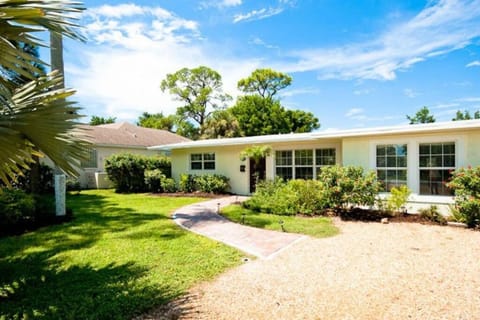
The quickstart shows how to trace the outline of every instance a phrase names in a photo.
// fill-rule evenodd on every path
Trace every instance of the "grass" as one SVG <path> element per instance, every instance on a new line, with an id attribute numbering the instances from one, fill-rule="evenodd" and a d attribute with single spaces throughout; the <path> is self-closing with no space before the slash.
<path id="1" fill-rule="evenodd" d="M 284 216 L 264 213 L 260 213 L 244 208 L 240 205 L 232 205 L 222 209 L 221 214 L 230 220 L 238 223 L 242 223 L 254 227 L 267 229 L 269 230 L 282 231 L 282 227 L 279 221 L 283 221 L 283 227 L 285 232 L 304 234 L 310 236 L 319 238 L 337 235 L 339 231 L 333 224 L 330 218 L 326 217 L 312 217 L 290 216 Z M 243 213 L 245 215 L 243 220 L 242 217 Z"/>
<path id="2" fill-rule="evenodd" d="M 176 298 L 197 282 L 209 279 L 227 269 L 240 263 L 242 254 L 237 250 L 186 231 L 175 225 L 169 215 L 174 209 L 199 201 L 199 198 L 172 198 L 152 196 L 143 194 L 127 195 L 116 194 L 112 191 L 82 191 L 80 195 L 68 195 L 67 205 L 73 209 L 75 219 L 65 224 L 46 227 L 25 235 L 0 239 L 0 319 L 129 319 L 150 309 Z"/>

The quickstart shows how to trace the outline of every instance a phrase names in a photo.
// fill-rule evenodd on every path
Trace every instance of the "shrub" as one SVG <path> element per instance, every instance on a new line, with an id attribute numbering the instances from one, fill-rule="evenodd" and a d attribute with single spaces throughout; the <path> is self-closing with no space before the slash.
<path id="1" fill-rule="evenodd" d="M 452 178 L 447 186 L 455 191 L 455 206 L 458 211 L 458 216 L 463 216 L 462 220 L 470 227 L 475 227 L 480 225 L 480 167 L 470 168 L 460 168 L 452 173 Z"/>
<path id="2" fill-rule="evenodd" d="M 229 178 L 225 176 L 216 174 L 207 174 L 203 175 L 199 175 L 194 177 L 195 190 L 203 192 L 208 193 L 222 194 L 227 192 L 229 188 L 229 183 L 228 185 Z"/>
<path id="3" fill-rule="evenodd" d="M 289 180 L 286 186 L 285 191 L 290 194 L 287 199 L 291 200 L 294 207 L 295 213 L 300 214 L 311 215 L 322 212 L 325 207 L 324 199 L 322 198 L 320 190 L 321 186 L 320 182 L 316 180 Z"/>
<path id="4" fill-rule="evenodd" d="M 397 188 L 398 187 L 393 187 L 390 191 L 390 196 L 387 201 L 387 208 L 394 211 L 399 212 L 402 207 L 407 203 L 408 198 L 411 194 L 411 190 L 405 185 L 402 185 Z"/>
<path id="5" fill-rule="evenodd" d="M 171 164 L 169 158 L 151 157 L 126 153 L 112 155 L 105 160 L 105 169 L 108 175 L 108 177 L 113 183 L 117 192 L 142 192 L 147 190 L 147 186 L 145 182 L 145 170 L 152 170 L 159 169 L 166 177 L 170 177 L 171 173 Z"/>
<path id="6" fill-rule="evenodd" d="M 35 201 L 32 195 L 26 193 L 25 191 L 17 189 L 5 189 L 0 189 L 0 232 L 3 233 L 11 232 L 18 229 L 28 222 L 33 221 L 35 212 Z"/>
<path id="7" fill-rule="evenodd" d="M 163 192 L 171 193 L 176 192 L 177 188 L 176 189 L 176 184 L 173 178 L 165 178 L 161 180 L 160 184 Z"/>
<path id="8" fill-rule="evenodd" d="M 166 177 L 162 172 L 160 169 L 155 169 L 151 170 L 145 170 L 144 173 L 144 181 L 146 185 L 148 191 L 156 193 L 164 191 L 162 189 L 162 188 L 161 184 L 162 180 L 166 179 Z"/>
<path id="9" fill-rule="evenodd" d="M 376 201 L 377 195 L 380 190 L 380 183 L 377 181 L 375 172 L 364 173 L 364 169 L 361 167 L 348 166 L 344 167 L 336 166 L 329 166 L 322 168 L 319 176 L 320 188 L 325 206 L 336 209 L 346 208 L 348 206 L 373 206 Z"/>
<path id="10" fill-rule="evenodd" d="M 32 169 L 23 169 L 23 175 L 17 176 L 16 180 L 11 182 L 14 188 L 20 189 L 28 193 L 30 193 L 34 191 L 39 194 L 44 194 L 53 193 L 54 187 L 54 181 L 53 172 L 52 168 L 44 164 L 40 164 L 38 168 L 38 183 L 34 184 L 37 186 L 33 187 L 37 190 L 32 190 Z M 0 184 L 3 185 L 3 183 Z"/>
<path id="11" fill-rule="evenodd" d="M 194 175 L 188 174 L 182 174 L 180 175 L 179 186 L 179 191 L 184 192 L 190 193 L 196 190 L 195 185 Z"/>
<path id="12" fill-rule="evenodd" d="M 430 221 L 442 224 L 446 224 L 446 219 L 443 215 L 439 213 L 438 208 L 437 206 L 433 205 L 432 205 L 428 208 L 423 208 L 419 210 L 419 212 L 420 216 Z"/>

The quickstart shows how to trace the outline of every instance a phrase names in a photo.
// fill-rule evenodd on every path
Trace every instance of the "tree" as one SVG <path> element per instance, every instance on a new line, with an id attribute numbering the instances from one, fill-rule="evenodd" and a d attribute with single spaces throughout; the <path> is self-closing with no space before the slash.
<path id="1" fill-rule="evenodd" d="M 158 129 L 170 131 L 170 132 L 174 132 L 174 128 L 176 124 L 177 120 L 175 115 L 171 115 L 165 116 L 161 113 L 151 114 L 145 111 L 139 118 L 137 124 L 142 127 Z"/>
<path id="2" fill-rule="evenodd" d="M 239 122 L 233 114 L 232 114 L 228 108 L 227 110 L 217 110 L 213 112 L 210 118 L 204 123 L 203 134 L 200 138 L 205 139 L 226 138 L 239 137 L 244 136 L 240 126 Z"/>
<path id="3" fill-rule="evenodd" d="M 242 79 L 238 81 L 237 85 L 238 89 L 247 94 L 252 93 L 257 94 L 264 98 L 269 99 L 273 99 L 277 92 L 282 89 L 289 86 L 293 80 L 289 75 L 269 69 L 256 69 L 248 78 Z"/>
<path id="4" fill-rule="evenodd" d="M 433 115 L 430 114 L 430 109 L 429 111 L 428 107 L 425 106 L 418 111 L 417 111 L 415 115 L 413 116 L 406 116 L 407 118 L 410 122 L 410 124 L 429 123 L 433 123 L 436 121 Z"/>
<path id="5" fill-rule="evenodd" d="M 228 109 L 238 121 L 241 130 L 245 136 L 267 135 L 270 134 L 309 132 L 320 127 L 318 120 L 312 113 L 299 110 L 287 110 L 282 106 L 278 100 L 268 98 L 264 98 L 257 94 L 241 96 L 237 99 L 237 103 L 232 107 Z"/>
<path id="6" fill-rule="evenodd" d="M 223 93 L 221 75 L 217 72 L 205 66 L 201 66 L 193 69 L 184 68 L 172 74 L 167 74 L 166 78 L 161 83 L 162 92 L 168 90 L 170 94 L 174 95 L 177 100 L 183 102 L 184 106 L 177 108 L 177 115 L 181 116 L 186 121 L 191 121 L 197 124 L 199 129 L 199 134 L 203 135 L 203 125 L 213 111 L 225 107 L 225 103 L 232 98 L 228 95 Z"/>
<path id="7" fill-rule="evenodd" d="M 253 164 L 254 180 L 255 178 L 253 188 L 255 189 L 260 179 L 265 177 L 261 177 L 261 173 L 260 164 L 261 160 L 271 154 L 272 150 L 271 146 L 265 145 L 254 145 L 249 147 L 248 147 L 241 151 L 240 156 L 241 161 L 245 161 L 247 159 L 253 159 Z"/>
<path id="8" fill-rule="evenodd" d="M 459 110 L 456 113 L 455 119 L 454 117 L 452 120 L 453 121 L 470 120 L 475 119 L 480 119 L 480 110 L 478 110 L 475 112 L 473 118 L 470 113 L 470 112 L 466 110 L 463 112 Z"/>
<path id="9" fill-rule="evenodd" d="M 67 0 L 61 1 L 40 0 L 36 1 L 22 0 L 5 0 L 0 2 L 0 130 L 2 134 L 0 138 L 0 178 L 7 184 L 32 163 L 33 157 L 46 155 L 68 174 L 77 175 L 74 163 L 86 156 L 86 143 L 81 132 L 75 131 L 80 115 L 76 112 L 79 108 L 73 102 L 65 100 L 75 92 L 73 90 L 60 88 L 63 81 L 62 75 L 55 71 L 47 74 L 34 64 L 46 65 L 45 63 L 30 53 L 23 51 L 20 44 L 35 46 L 41 45 L 40 41 L 34 36 L 34 32 L 49 31 L 76 39 L 82 39 L 75 31 L 75 25 L 72 14 L 80 13 L 82 9 L 77 2 Z M 5 75 L 7 69 L 29 80 L 26 84 L 20 84 Z"/>
<path id="10" fill-rule="evenodd" d="M 90 120 L 89 125 L 94 126 L 106 124 L 110 124 L 115 123 L 116 119 L 116 117 L 102 117 L 93 115 Z"/>

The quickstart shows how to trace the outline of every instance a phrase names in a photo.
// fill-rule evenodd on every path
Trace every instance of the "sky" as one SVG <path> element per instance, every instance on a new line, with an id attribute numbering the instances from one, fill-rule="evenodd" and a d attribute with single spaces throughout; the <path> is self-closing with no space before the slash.
<path id="1" fill-rule="evenodd" d="M 289 74 L 293 79 L 292 85 L 280 92 L 281 103 L 287 108 L 310 111 L 320 120 L 321 130 L 331 130 L 408 124 L 407 115 L 412 115 L 426 105 L 438 121 L 450 121 L 458 110 L 476 111 L 480 109 L 480 1 L 458 0 L 423 1 L 405 0 L 353 0 L 349 1 L 327 0 L 206 0 L 192 1 L 184 0 L 146 1 L 88 0 L 83 2 L 87 9 L 80 18 L 81 31 L 87 39 L 85 43 L 65 40 L 64 49 L 66 84 L 78 90 L 75 98 L 83 109 L 85 123 L 94 115 L 135 123 L 142 112 L 172 114 L 180 104 L 170 95 L 161 91 L 160 84 L 166 75 L 184 67 L 193 68 L 203 65 L 218 71 L 222 77 L 224 91 L 236 97 L 239 93 L 235 84 L 258 68 L 269 68 Z"/>

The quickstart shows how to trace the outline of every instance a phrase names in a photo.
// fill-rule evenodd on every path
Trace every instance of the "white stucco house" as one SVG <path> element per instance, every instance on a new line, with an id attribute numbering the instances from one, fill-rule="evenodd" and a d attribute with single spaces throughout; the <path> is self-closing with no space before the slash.
<path id="1" fill-rule="evenodd" d="M 480 120 L 468 120 L 437 123 L 399 126 L 292 134 L 286 134 L 193 141 L 159 145 L 147 148 L 153 151 L 170 151 L 172 159 L 172 176 L 178 181 L 180 174 L 185 173 L 198 174 L 215 173 L 224 175 L 230 178 L 231 192 L 245 196 L 252 192 L 251 161 L 241 161 L 240 152 L 247 147 L 253 145 L 270 145 L 273 151 L 263 162 L 263 168 L 266 179 L 272 179 L 277 176 L 287 179 L 311 179 L 316 177 L 322 166 L 335 164 L 361 166 L 365 169 L 375 171 L 385 187 L 386 194 L 392 186 L 405 184 L 413 191 L 409 199 L 409 210 L 415 210 L 426 204 L 435 204 L 444 210 L 448 204 L 453 203 L 452 193 L 445 185 L 451 171 L 459 167 L 480 165 Z"/>
<path id="2" fill-rule="evenodd" d="M 165 154 L 165 151 L 149 149 L 147 148 L 155 145 L 188 142 L 188 139 L 165 130 L 161 130 L 139 127 L 126 122 L 116 123 L 96 126 L 82 125 L 81 127 L 87 130 L 88 139 L 92 143 L 92 147 L 90 151 L 90 158 L 86 161 L 81 162 L 79 173 L 79 181 L 82 188 L 107 188 L 111 186 L 104 169 L 104 162 L 106 158 L 113 154 L 122 153 L 129 153 L 147 155 L 151 156 Z"/>

